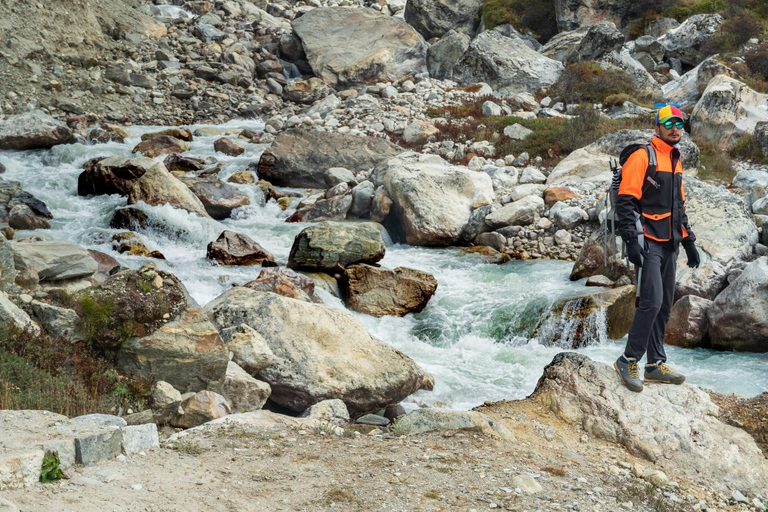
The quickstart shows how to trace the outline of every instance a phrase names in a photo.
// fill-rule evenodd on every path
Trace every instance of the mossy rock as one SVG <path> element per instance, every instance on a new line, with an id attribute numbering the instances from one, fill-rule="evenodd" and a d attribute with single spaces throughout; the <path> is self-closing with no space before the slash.
<path id="1" fill-rule="evenodd" d="M 80 327 L 87 337 L 89 343 L 100 350 L 111 351 L 117 350 L 124 342 L 133 337 L 147 336 L 164 324 L 178 317 L 190 305 L 186 291 L 180 281 L 173 275 L 148 266 L 138 270 L 126 270 L 109 277 L 102 285 L 86 290 L 77 296 L 75 309 L 80 319 Z"/>

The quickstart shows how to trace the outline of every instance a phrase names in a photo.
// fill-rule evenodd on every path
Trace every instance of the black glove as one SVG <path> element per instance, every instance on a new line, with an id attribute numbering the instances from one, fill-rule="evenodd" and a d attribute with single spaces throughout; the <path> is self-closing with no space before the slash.
<path id="1" fill-rule="evenodd" d="M 627 248 L 628 257 L 629 261 L 638 267 L 642 267 L 646 254 L 645 250 L 640 245 L 636 239 L 632 238 L 625 241 Z"/>
<path id="2" fill-rule="evenodd" d="M 687 239 L 681 242 L 686 253 L 687 259 L 687 266 L 690 268 L 698 268 L 701 263 L 701 259 L 698 251 L 695 246 L 694 242 Z"/>

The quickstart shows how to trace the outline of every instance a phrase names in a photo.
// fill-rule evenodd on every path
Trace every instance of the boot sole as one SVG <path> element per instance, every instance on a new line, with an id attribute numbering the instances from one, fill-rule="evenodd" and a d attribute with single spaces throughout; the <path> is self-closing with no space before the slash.
<path id="1" fill-rule="evenodd" d="M 641 392 L 643 389 L 642 385 L 638 387 L 632 385 L 626 381 L 622 375 L 620 370 L 616 362 L 614 362 L 614 367 L 622 382 L 628 389 L 634 392 Z"/>
<path id="2" fill-rule="evenodd" d="M 680 378 L 682 379 L 669 380 L 655 379 L 647 377 L 644 378 L 645 382 L 649 382 L 666 384 L 670 384 L 679 385 L 685 382 L 685 377 Z"/>

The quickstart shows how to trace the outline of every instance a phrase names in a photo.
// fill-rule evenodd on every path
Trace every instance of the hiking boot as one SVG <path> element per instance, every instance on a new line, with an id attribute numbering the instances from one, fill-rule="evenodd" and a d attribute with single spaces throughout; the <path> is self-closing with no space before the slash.
<path id="1" fill-rule="evenodd" d="M 637 392 L 641 392 L 643 388 L 643 382 L 639 377 L 639 367 L 636 359 L 632 358 L 626 358 L 623 354 L 615 361 L 614 366 L 622 381 L 631 391 Z"/>
<path id="2" fill-rule="evenodd" d="M 644 375 L 647 382 L 657 382 L 675 384 L 682 384 L 685 380 L 685 376 L 676 372 L 668 365 L 664 362 L 659 362 L 651 365 L 647 364 L 646 363 Z"/>

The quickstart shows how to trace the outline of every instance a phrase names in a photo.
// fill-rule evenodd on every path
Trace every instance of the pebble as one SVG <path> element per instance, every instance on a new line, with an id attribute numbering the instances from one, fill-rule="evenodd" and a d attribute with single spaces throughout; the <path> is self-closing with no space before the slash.
<path id="1" fill-rule="evenodd" d="M 143 485 L 141 484 L 135 484 L 130 487 L 134 490 L 141 490 L 143 489 Z"/>

